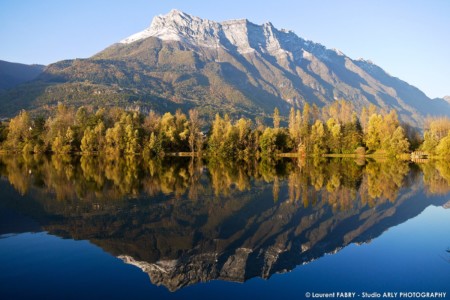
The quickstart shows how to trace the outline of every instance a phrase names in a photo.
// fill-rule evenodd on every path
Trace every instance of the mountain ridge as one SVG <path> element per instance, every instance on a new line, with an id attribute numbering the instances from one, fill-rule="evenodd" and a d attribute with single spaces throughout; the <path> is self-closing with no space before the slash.
<path id="1" fill-rule="evenodd" d="M 34 64 L 31 65 L 11 62 L 0 60 L 0 91 L 7 89 L 12 88 L 18 85 L 34 79 L 43 71 L 45 67 L 44 65 Z"/>
<path id="2" fill-rule="evenodd" d="M 145 111 L 152 109 L 162 111 L 198 107 L 204 115 L 212 117 L 216 112 L 229 113 L 232 117 L 245 116 L 270 116 L 276 106 L 286 115 L 290 107 L 301 108 L 307 103 L 314 104 L 320 107 L 339 99 L 351 101 L 357 110 L 372 104 L 384 110 L 396 109 L 402 120 L 417 126 L 421 124 L 427 115 L 450 115 L 450 103 L 441 99 L 432 100 L 417 88 L 389 74 L 381 68 L 367 60 L 353 60 L 340 51 L 301 38 L 292 31 L 277 29 L 269 22 L 259 26 L 245 19 L 216 22 L 192 16 L 176 9 L 165 15 L 156 16 L 149 27 L 118 42 L 89 58 L 63 61 L 50 65 L 32 85 L 35 96 L 22 101 L 22 107 L 37 110 L 46 105 L 53 105 L 56 100 L 77 106 L 92 103 L 99 106 L 115 104 L 127 107 L 132 107 Z M 2 94 L 0 98 L 0 108 L 15 101 L 14 96 Z M 8 112 L 14 112 L 14 105 L 10 105 Z"/>

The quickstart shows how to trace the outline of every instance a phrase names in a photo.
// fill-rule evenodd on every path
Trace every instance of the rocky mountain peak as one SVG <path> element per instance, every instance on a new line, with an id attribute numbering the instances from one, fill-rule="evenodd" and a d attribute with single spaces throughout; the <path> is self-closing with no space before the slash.
<path id="1" fill-rule="evenodd" d="M 199 18 L 174 9 L 167 14 L 156 16 L 152 21 L 150 27 L 123 40 L 119 43 L 128 44 L 151 37 L 155 37 L 164 41 L 181 41 L 196 46 L 211 47 L 234 48 L 240 53 L 244 54 L 256 51 L 269 52 L 277 51 L 283 48 L 283 44 L 289 43 L 293 37 L 300 40 L 292 31 L 282 30 L 281 31 L 275 28 L 272 23 L 268 22 L 262 25 L 255 24 L 246 19 L 240 19 L 217 22 Z M 279 39 L 284 37 L 284 42 Z"/>
<path id="2" fill-rule="evenodd" d="M 196 17 L 175 9 L 173 9 L 168 14 L 156 16 L 152 21 L 150 27 L 123 40 L 119 43 L 128 44 L 151 37 L 155 37 L 165 41 L 183 41 L 192 43 L 196 43 L 200 40 L 207 40 L 206 37 L 209 36 L 209 41 L 216 30 L 213 30 L 218 26 L 216 22 L 214 22 Z M 213 40 L 216 40 L 214 36 Z"/>

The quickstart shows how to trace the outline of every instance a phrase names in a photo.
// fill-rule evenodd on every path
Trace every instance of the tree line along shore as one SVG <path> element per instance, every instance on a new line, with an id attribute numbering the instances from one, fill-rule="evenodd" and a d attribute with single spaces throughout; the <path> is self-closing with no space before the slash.
<path id="1" fill-rule="evenodd" d="M 159 114 L 153 111 L 145 115 L 135 111 L 128 111 L 117 107 L 96 109 L 84 106 L 77 109 L 60 103 L 48 117 L 34 116 L 24 110 L 12 119 L 0 123 L 0 151 L 8 152 L 71 154 L 78 153 L 97 153 L 115 156 L 139 154 L 158 157 L 171 153 L 182 153 L 212 158 L 240 160 L 271 160 L 280 155 L 295 156 L 308 156 L 341 155 L 397 157 L 416 150 L 434 157 L 450 157 L 450 119 L 445 117 L 429 118 L 424 122 L 424 127 L 420 130 L 400 121 L 395 110 L 387 111 L 379 110 L 374 106 L 364 107 L 358 114 L 350 102 L 340 100 L 322 108 L 306 104 L 300 111 L 292 108 L 287 118 L 282 118 L 276 107 L 272 116 L 273 124 L 267 126 L 258 120 L 254 121 L 244 118 L 233 120 L 226 115 L 216 115 L 212 122 L 206 123 L 195 109 L 189 111 L 187 115 L 181 112 Z"/>

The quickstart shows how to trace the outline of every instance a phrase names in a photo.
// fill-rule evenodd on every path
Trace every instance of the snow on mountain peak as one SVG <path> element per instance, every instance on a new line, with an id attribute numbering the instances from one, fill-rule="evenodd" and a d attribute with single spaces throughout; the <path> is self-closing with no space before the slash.
<path id="1" fill-rule="evenodd" d="M 150 37 L 155 37 L 167 41 L 179 41 L 184 40 L 192 43 L 199 42 L 203 45 L 205 41 L 201 42 L 202 38 L 204 40 L 207 35 L 214 32 L 214 27 L 217 27 L 217 23 L 196 17 L 190 15 L 175 9 L 173 9 L 168 14 L 156 16 L 152 21 L 150 27 L 127 38 L 119 42 L 122 43 L 127 44 Z"/>
<path id="2" fill-rule="evenodd" d="M 273 53 L 277 55 L 300 50 L 297 42 L 307 42 L 298 37 L 291 31 L 276 29 L 272 23 L 268 22 L 262 25 L 252 23 L 246 19 L 231 20 L 220 22 L 216 22 L 193 16 L 175 9 L 166 14 L 157 16 L 152 21 L 150 27 L 123 40 L 119 43 L 128 44 L 151 37 L 155 37 L 164 41 L 180 41 L 185 42 L 194 46 L 228 48 L 231 44 L 240 54 L 251 53 L 257 51 Z M 303 44 L 307 47 L 311 46 L 308 44 Z"/>

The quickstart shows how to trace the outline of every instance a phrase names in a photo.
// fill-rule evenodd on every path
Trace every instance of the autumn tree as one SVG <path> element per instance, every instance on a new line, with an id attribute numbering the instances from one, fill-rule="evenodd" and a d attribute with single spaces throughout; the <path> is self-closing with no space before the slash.
<path id="1" fill-rule="evenodd" d="M 448 135 L 450 131 L 450 119 L 445 117 L 439 118 L 431 118 L 427 119 L 425 123 L 424 140 L 421 149 L 429 152 L 434 154 L 437 149 L 435 148 L 439 145 L 440 141 Z"/>
<path id="2" fill-rule="evenodd" d="M 327 144 L 329 148 L 332 153 L 341 153 L 342 149 L 342 137 L 343 137 L 341 124 L 337 122 L 334 118 L 329 118 L 326 124 L 328 134 L 327 143 Z"/>
<path id="3" fill-rule="evenodd" d="M 408 151 L 410 145 L 405 135 L 405 131 L 399 123 L 397 114 L 394 109 L 387 114 L 373 114 L 370 118 L 367 127 L 367 131 L 364 138 L 366 145 L 370 151 L 376 151 L 380 150 L 383 151 L 390 156 L 394 156 Z"/>
<path id="4" fill-rule="evenodd" d="M 296 110 L 293 108 L 291 108 L 289 116 L 289 121 L 288 125 L 289 135 L 292 141 L 293 145 L 293 149 L 294 151 L 298 151 L 298 150 L 301 145 L 303 139 L 302 138 L 302 115 L 300 110 Z"/>
<path id="5" fill-rule="evenodd" d="M 68 154 L 74 151 L 75 149 L 74 145 L 75 141 L 75 133 L 72 129 L 71 127 L 68 127 L 66 131 L 66 132 L 59 131 L 56 137 L 53 141 L 51 147 L 53 153 L 62 154 Z"/>
<path id="6" fill-rule="evenodd" d="M 234 126 L 237 132 L 237 155 L 239 160 L 249 160 L 252 158 L 254 158 L 257 150 L 256 136 L 257 133 L 252 130 L 252 122 L 249 120 L 244 118 L 240 118 L 235 124 Z"/>
<path id="7" fill-rule="evenodd" d="M 197 109 L 191 109 L 193 110 L 189 110 L 189 138 L 188 136 L 189 147 L 192 153 L 192 154 L 197 151 L 197 152 L 201 152 L 203 143 L 203 136 L 201 131 L 202 121 L 199 116 L 199 113 Z"/>
<path id="8" fill-rule="evenodd" d="M 160 134 L 161 120 L 161 116 L 157 113 L 152 110 L 144 120 L 142 127 L 143 127 L 144 135 L 146 136 L 145 140 L 145 144 L 143 150 L 144 150 L 144 154 L 152 156 L 161 156 L 164 152 L 162 147 L 161 140 L 162 135 Z"/>
<path id="9" fill-rule="evenodd" d="M 235 135 L 234 132 L 233 127 L 229 118 L 226 114 L 223 119 L 219 114 L 216 114 L 215 118 L 212 125 L 210 135 L 208 141 L 208 151 L 210 156 L 215 157 L 229 158 L 233 158 L 235 155 L 234 148 L 233 150 L 234 143 L 237 139 L 237 132 Z"/>
<path id="10" fill-rule="evenodd" d="M 173 116 L 171 113 L 166 113 L 161 117 L 160 126 L 159 138 L 164 151 L 169 152 L 188 151 L 189 147 L 188 139 L 189 135 L 189 126 L 188 121 L 186 115 L 182 113 L 179 109 Z"/>
<path id="11" fill-rule="evenodd" d="M 58 138 L 58 140 L 55 147 L 59 149 L 59 145 L 63 142 L 67 133 L 68 128 L 75 125 L 75 114 L 74 110 L 61 103 L 57 105 L 55 116 L 48 118 L 45 125 L 46 129 L 45 144 L 47 149 L 52 149 L 56 138 Z"/>
<path id="12" fill-rule="evenodd" d="M 33 148 L 31 137 L 32 125 L 32 121 L 27 111 L 22 110 L 19 115 L 11 119 L 9 125 L 8 129 L 7 142 L 7 148 L 14 151 L 18 151 L 31 152 Z"/>
<path id="13" fill-rule="evenodd" d="M 261 153 L 261 158 L 268 160 L 272 160 L 280 153 L 289 152 L 292 148 L 290 141 L 288 130 L 284 128 L 266 128 L 260 137 L 259 142 Z"/>
<path id="14" fill-rule="evenodd" d="M 326 138 L 326 131 L 325 127 L 322 122 L 323 121 L 317 120 L 314 124 L 311 129 L 311 134 L 310 141 L 312 145 L 312 152 L 314 156 L 319 156 L 323 154 L 327 153 Z"/>
<path id="15" fill-rule="evenodd" d="M 436 147 L 436 151 L 435 151 L 438 156 L 445 157 L 447 158 L 450 157 L 450 131 L 446 136 L 441 139 Z"/>
<path id="16" fill-rule="evenodd" d="M 117 155 L 122 154 L 135 154 L 141 151 L 138 117 L 135 112 L 135 114 L 131 114 L 123 112 L 121 117 L 119 121 L 115 123 L 113 128 L 106 129 L 105 140 L 105 149 L 106 153 L 111 154 Z"/>
<path id="17" fill-rule="evenodd" d="M 300 145 L 301 145 L 305 148 L 307 152 L 310 152 L 309 141 L 309 136 L 311 124 L 310 113 L 310 106 L 307 102 L 303 108 L 301 120 L 302 118 L 302 121 L 300 126 L 300 130 L 299 134 L 300 138 Z"/>
<path id="18" fill-rule="evenodd" d="M 31 138 L 33 142 L 33 148 L 32 152 L 37 153 L 42 153 L 46 151 L 45 144 L 45 132 L 46 128 L 45 127 L 46 120 L 43 116 L 39 116 L 35 118 L 34 118 L 32 122 Z"/>
<path id="19" fill-rule="evenodd" d="M 90 153 L 99 152 L 103 151 L 105 144 L 105 131 L 106 133 L 105 126 L 101 120 L 95 127 L 89 127 L 84 130 L 83 138 L 82 139 L 80 148 L 82 152 Z"/>
<path id="20" fill-rule="evenodd" d="M 354 112 L 351 115 L 350 120 L 343 124 L 342 129 L 342 153 L 354 153 L 355 150 L 362 145 L 362 139 L 363 135 L 362 131 L 362 127 L 358 118 Z"/>
<path id="21" fill-rule="evenodd" d="M 280 116 L 278 108 L 276 108 L 274 109 L 273 118 L 273 125 L 275 129 L 279 128 L 280 124 Z"/>
<path id="22" fill-rule="evenodd" d="M 5 141 L 6 141 L 8 133 L 8 127 L 5 123 L 0 121 L 0 145 Z"/>
<path id="23" fill-rule="evenodd" d="M 383 117 L 379 114 L 374 114 L 370 116 L 367 126 L 367 131 L 365 137 L 365 143 L 367 147 L 370 151 L 375 151 L 381 148 L 381 142 L 384 133 L 382 132 L 383 122 Z"/>

